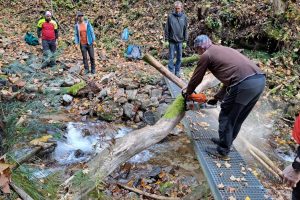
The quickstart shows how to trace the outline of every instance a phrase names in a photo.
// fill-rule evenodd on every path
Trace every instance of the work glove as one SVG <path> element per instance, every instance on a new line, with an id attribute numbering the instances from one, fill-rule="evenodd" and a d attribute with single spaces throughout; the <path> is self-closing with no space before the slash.
<path id="1" fill-rule="evenodd" d="M 296 172 L 293 168 L 292 165 L 290 165 L 284 169 L 283 172 L 283 181 L 290 187 L 291 187 L 295 188 L 300 179 L 300 172 Z"/>
<path id="2" fill-rule="evenodd" d="M 185 42 L 184 41 L 182 47 L 185 49 L 187 47 L 187 43 Z"/>
<path id="3" fill-rule="evenodd" d="M 164 42 L 163 45 L 164 49 L 165 48 L 169 47 L 169 42 Z"/>
<path id="4" fill-rule="evenodd" d="M 210 105 L 216 105 L 218 101 L 217 99 L 211 99 L 206 102 L 206 103 Z"/>

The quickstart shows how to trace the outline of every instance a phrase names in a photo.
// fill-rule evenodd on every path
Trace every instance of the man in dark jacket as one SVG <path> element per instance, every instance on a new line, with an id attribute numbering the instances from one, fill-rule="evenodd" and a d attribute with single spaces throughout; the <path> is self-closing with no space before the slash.
<path id="1" fill-rule="evenodd" d="M 286 167 L 283 171 L 283 178 L 284 182 L 286 182 L 288 186 L 293 188 L 292 196 L 292 200 L 299 200 L 300 198 L 300 146 L 298 146 L 297 153 L 297 155 L 292 164 Z M 297 144 L 300 144 L 300 114 L 296 119 L 294 125 L 293 131 L 292 133 L 293 137 Z"/>
<path id="2" fill-rule="evenodd" d="M 188 35 L 187 30 L 187 18 L 185 14 L 183 12 L 183 6 L 181 2 L 177 0 L 174 4 L 175 7 L 175 11 L 168 16 L 168 19 L 165 28 L 165 42 L 166 40 L 165 46 L 169 46 L 169 61 L 168 66 L 169 70 L 177 76 L 180 77 L 180 68 L 182 57 L 182 48 L 185 48 L 186 46 L 187 39 Z M 174 67 L 174 63 L 173 63 L 175 51 L 176 53 L 176 57 L 175 70 Z"/>
<path id="3" fill-rule="evenodd" d="M 52 67 L 55 66 L 55 56 L 54 54 L 56 50 L 57 45 L 58 33 L 58 26 L 56 22 L 52 18 L 51 20 L 52 15 L 50 11 L 46 11 L 45 13 L 45 17 L 41 18 L 38 22 L 37 27 L 37 33 L 39 40 L 42 45 L 43 51 L 43 61 L 42 68 L 43 68 L 49 65 Z"/>
<path id="4" fill-rule="evenodd" d="M 196 87 L 200 84 L 207 69 L 211 71 L 215 77 L 223 83 L 222 89 L 210 100 L 206 103 L 213 105 L 216 105 L 218 101 L 221 101 L 221 110 L 219 116 L 219 138 L 212 138 L 212 141 L 217 144 L 217 148 L 208 148 L 206 151 L 210 154 L 221 158 L 225 160 L 229 159 L 228 155 L 233 142 L 237 136 L 244 121 L 258 100 L 264 89 L 265 85 L 265 74 L 252 61 L 237 51 L 231 48 L 219 45 L 214 45 L 206 35 L 200 35 L 195 39 L 194 44 L 195 49 L 201 56 L 193 75 L 188 84 L 186 93 L 189 95 L 193 93 Z"/>

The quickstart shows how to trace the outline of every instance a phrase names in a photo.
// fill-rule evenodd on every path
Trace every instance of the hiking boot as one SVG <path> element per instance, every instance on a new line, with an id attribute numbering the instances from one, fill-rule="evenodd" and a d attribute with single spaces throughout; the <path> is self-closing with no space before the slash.
<path id="1" fill-rule="evenodd" d="M 220 139 L 215 137 L 214 137 L 210 139 L 213 143 L 219 146 L 220 146 L 221 142 L 220 144 Z M 230 148 L 230 151 L 234 150 L 233 149 L 232 145 Z"/>
<path id="2" fill-rule="evenodd" d="M 210 139 L 214 144 L 219 145 L 220 143 L 220 139 L 215 137 L 214 137 Z"/>
<path id="3" fill-rule="evenodd" d="M 91 70 L 91 73 L 94 74 L 96 73 L 95 70 Z"/>
<path id="4" fill-rule="evenodd" d="M 217 149 L 216 147 L 208 147 L 205 149 L 208 154 L 215 157 L 222 159 L 222 160 L 229 161 L 230 159 L 228 155 L 221 154 Z"/>

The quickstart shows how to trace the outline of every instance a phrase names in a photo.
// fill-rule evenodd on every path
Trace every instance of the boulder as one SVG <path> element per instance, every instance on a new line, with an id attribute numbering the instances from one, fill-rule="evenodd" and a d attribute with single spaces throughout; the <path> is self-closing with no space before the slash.
<path id="1" fill-rule="evenodd" d="M 159 89 L 155 88 L 157 89 L 152 89 L 151 92 L 151 98 L 153 97 L 157 97 L 155 98 L 160 99 L 162 96 L 162 91 L 163 93 L 162 89 Z"/>
<path id="2" fill-rule="evenodd" d="M 135 89 L 133 90 L 126 90 L 127 99 L 132 101 L 135 100 L 136 100 L 137 96 L 137 91 L 139 90 Z"/>
<path id="3" fill-rule="evenodd" d="M 136 113 L 134 105 L 129 103 L 125 103 L 123 106 L 124 114 L 125 116 L 131 119 L 135 116 Z"/>
<path id="4" fill-rule="evenodd" d="M 101 84 L 106 84 L 110 82 L 114 76 L 116 74 L 113 72 L 108 74 L 103 76 L 100 81 Z"/>
<path id="5" fill-rule="evenodd" d="M 114 95 L 114 102 L 121 104 L 125 104 L 123 103 L 127 102 L 127 98 L 126 97 L 124 88 L 119 88 L 115 94 Z"/>
<path id="6" fill-rule="evenodd" d="M 66 105 L 70 105 L 72 102 L 73 101 L 73 97 L 71 95 L 65 94 L 65 96 L 64 94 L 62 98 L 63 100 L 63 104 Z"/>
<path id="7" fill-rule="evenodd" d="M 98 117 L 103 120 L 108 121 L 114 121 L 118 119 L 123 116 L 123 108 L 121 107 L 116 103 L 112 101 L 106 101 L 101 104 L 99 104 L 95 111 Z"/>

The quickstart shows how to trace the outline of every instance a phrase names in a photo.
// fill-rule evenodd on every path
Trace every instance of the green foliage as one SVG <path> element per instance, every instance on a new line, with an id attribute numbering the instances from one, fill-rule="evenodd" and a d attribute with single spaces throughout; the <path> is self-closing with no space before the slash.
<path id="1" fill-rule="evenodd" d="M 248 56 L 248 57 L 252 59 L 256 59 L 260 60 L 264 62 L 268 61 L 271 57 L 272 56 L 268 53 L 263 51 L 257 51 L 245 49 L 244 52 L 244 54 Z"/>
<path id="2" fill-rule="evenodd" d="M 140 80 L 138 81 L 142 84 L 146 84 L 155 85 L 158 81 L 158 77 L 154 75 L 148 74 L 150 73 L 142 72 L 137 72 L 136 74 L 136 78 Z"/>
<path id="3" fill-rule="evenodd" d="M 73 5 L 73 1 L 71 0 L 51 0 L 53 1 L 53 5 L 56 10 L 58 9 L 56 8 L 61 8 L 72 9 L 76 7 Z"/>
<path id="4" fill-rule="evenodd" d="M 164 194 L 168 188 L 171 188 L 174 184 L 170 182 L 164 182 L 166 183 L 161 183 L 159 189 L 160 193 Z"/>
<path id="5" fill-rule="evenodd" d="M 207 16 L 205 20 L 205 23 L 207 27 L 213 30 L 219 31 L 219 29 L 220 31 L 222 27 L 222 23 L 220 19 L 216 17 L 208 16 Z"/>

